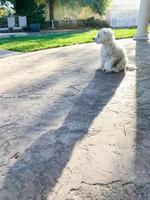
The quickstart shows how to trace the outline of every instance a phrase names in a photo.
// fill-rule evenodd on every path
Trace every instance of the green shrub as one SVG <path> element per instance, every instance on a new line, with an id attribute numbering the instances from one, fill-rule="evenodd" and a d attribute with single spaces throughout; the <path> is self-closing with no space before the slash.
<path id="1" fill-rule="evenodd" d="M 105 27 L 109 27 L 108 22 L 104 20 L 96 19 L 93 17 L 91 17 L 85 20 L 84 21 L 84 25 L 87 27 L 98 28 Z"/>

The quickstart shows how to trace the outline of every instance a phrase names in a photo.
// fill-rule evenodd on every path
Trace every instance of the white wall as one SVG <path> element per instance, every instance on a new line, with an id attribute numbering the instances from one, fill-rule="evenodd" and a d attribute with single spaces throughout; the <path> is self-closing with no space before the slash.
<path id="1" fill-rule="evenodd" d="M 138 19 L 138 15 L 140 3 L 140 0 L 113 0 L 111 9 L 108 15 L 108 20 L 111 27 L 130 27 L 137 26 Z"/>
<path id="2" fill-rule="evenodd" d="M 112 4 L 115 5 L 132 5 L 130 4 L 135 5 L 139 5 L 140 4 L 140 0 L 112 0 Z"/>

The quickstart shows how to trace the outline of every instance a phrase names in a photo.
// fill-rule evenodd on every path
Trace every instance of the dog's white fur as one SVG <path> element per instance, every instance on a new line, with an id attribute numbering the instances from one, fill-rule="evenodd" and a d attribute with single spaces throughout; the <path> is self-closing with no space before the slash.
<path id="1" fill-rule="evenodd" d="M 104 28 L 99 31 L 95 39 L 93 40 L 98 44 L 102 44 L 102 46 L 100 56 L 100 68 L 101 70 L 106 72 L 107 73 L 115 72 L 116 73 L 122 70 L 125 70 L 127 66 L 128 62 L 128 60 L 126 52 L 122 47 L 117 44 L 115 39 L 113 31 L 109 28 Z"/>

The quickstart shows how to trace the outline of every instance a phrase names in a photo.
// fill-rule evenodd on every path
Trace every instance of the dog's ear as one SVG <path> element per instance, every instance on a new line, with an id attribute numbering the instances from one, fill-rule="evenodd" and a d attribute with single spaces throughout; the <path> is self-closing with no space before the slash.
<path id="1" fill-rule="evenodd" d="M 102 40 L 106 42 L 109 41 L 113 41 L 114 39 L 114 35 L 113 31 L 109 28 L 104 28 L 103 30 L 102 28 L 101 34 Z"/>
<path id="2" fill-rule="evenodd" d="M 101 37 L 103 41 L 108 41 L 110 36 L 108 33 L 108 30 L 106 29 L 102 29 L 101 33 Z"/>
<path id="3" fill-rule="evenodd" d="M 108 39 L 112 41 L 113 39 L 114 41 L 114 31 L 113 33 L 112 29 L 108 28 L 107 31 L 108 36 L 107 34 Z"/>

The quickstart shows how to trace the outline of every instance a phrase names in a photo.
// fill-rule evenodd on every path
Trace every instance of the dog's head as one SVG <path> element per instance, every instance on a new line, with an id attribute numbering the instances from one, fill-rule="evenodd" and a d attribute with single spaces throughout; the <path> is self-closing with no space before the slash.
<path id="1" fill-rule="evenodd" d="M 94 38 L 93 38 L 96 43 L 99 44 L 110 43 L 114 41 L 114 34 L 112 30 L 113 29 L 108 28 L 104 28 L 99 31 L 98 32 L 96 37 Z"/>

